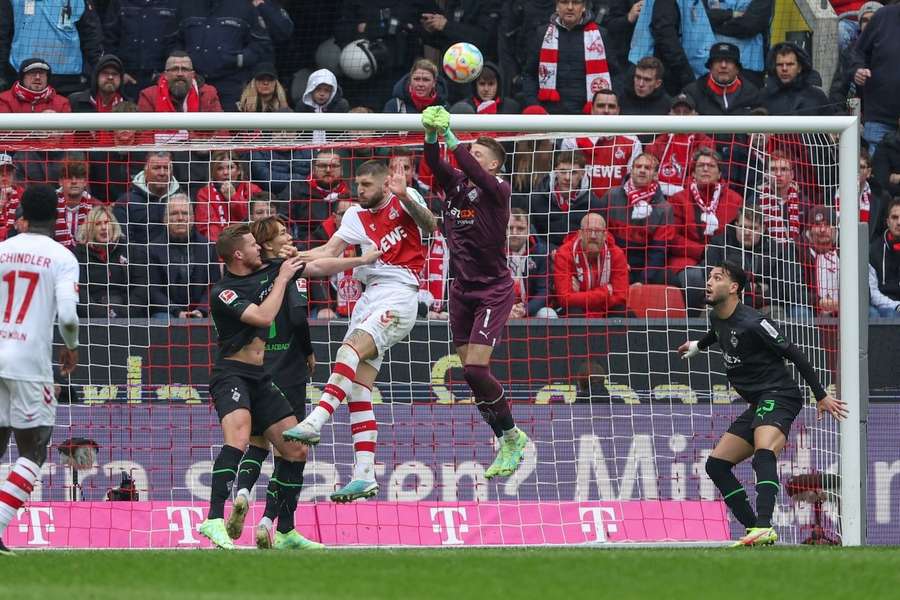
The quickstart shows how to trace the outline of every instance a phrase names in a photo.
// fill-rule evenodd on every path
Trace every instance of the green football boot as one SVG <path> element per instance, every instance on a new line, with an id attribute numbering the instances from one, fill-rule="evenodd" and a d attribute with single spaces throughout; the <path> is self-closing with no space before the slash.
<path id="1" fill-rule="evenodd" d="M 358 499 L 374 497 L 378 494 L 379 488 L 377 481 L 369 481 L 357 479 L 351 481 L 343 487 L 330 495 L 330 499 L 335 502 L 342 503 L 348 503 Z"/>
<path id="2" fill-rule="evenodd" d="M 225 521 L 222 517 L 215 519 L 208 519 L 199 525 L 199 533 L 210 540 L 216 546 L 223 549 L 234 549 L 234 545 L 226 529 Z"/>
<path id="3" fill-rule="evenodd" d="M 325 548 L 324 544 L 307 539 L 296 530 L 292 530 L 287 533 L 275 532 L 274 547 L 277 550 L 316 550 Z"/>

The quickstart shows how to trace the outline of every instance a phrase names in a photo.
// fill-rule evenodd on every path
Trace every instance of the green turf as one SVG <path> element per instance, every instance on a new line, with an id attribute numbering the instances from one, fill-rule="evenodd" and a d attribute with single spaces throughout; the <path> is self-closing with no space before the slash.
<path id="1" fill-rule="evenodd" d="M 593 549 L 344 550 L 309 553 L 241 551 L 146 551 L 22 552 L 14 557 L 0 557 L 0 598 L 93 600 L 98 599 L 132 600 L 180 598 L 203 599 L 221 598 L 252 599 L 295 598 L 299 600 L 353 598 L 359 600 L 407 598 L 469 600 L 485 598 L 516 600 L 531 598 L 571 600 L 577 598 L 703 599 L 707 598 L 780 600 L 842 598 L 900 598 L 900 548 L 865 548 L 859 549 L 778 547 L 750 549 Z"/>

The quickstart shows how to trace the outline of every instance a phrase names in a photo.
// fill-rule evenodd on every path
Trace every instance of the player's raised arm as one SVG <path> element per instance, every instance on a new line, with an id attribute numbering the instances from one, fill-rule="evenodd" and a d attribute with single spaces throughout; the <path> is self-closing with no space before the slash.
<path id="1" fill-rule="evenodd" d="M 296 257 L 308 263 L 318 259 L 336 257 L 341 255 L 349 244 L 346 241 L 336 235 L 332 235 L 328 242 L 318 247 L 306 251 L 298 252 Z"/>
<path id="2" fill-rule="evenodd" d="M 444 133 L 449 125 L 449 114 L 441 107 L 429 107 L 422 113 L 422 122 L 425 128 L 424 160 L 434 174 L 439 184 L 445 189 L 451 186 L 454 178 L 454 168 L 446 161 L 441 158 L 438 142 L 438 133 Z M 442 113 L 436 109 L 440 109 L 445 112 Z"/>
<path id="3" fill-rule="evenodd" d="M 381 256 L 382 252 L 378 250 L 372 250 L 360 256 L 341 258 L 321 258 L 307 264 L 303 274 L 310 277 L 327 277 L 334 274 L 350 270 L 362 266 L 372 264 L 378 260 Z"/>
<path id="4" fill-rule="evenodd" d="M 389 175 L 388 183 L 389 189 L 400 201 L 406 211 L 413 219 L 421 230 L 428 234 L 433 233 L 437 228 L 437 221 L 435 216 L 427 207 L 424 201 L 418 193 L 411 188 L 407 188 L 405 175 L 400 168 Z"/>

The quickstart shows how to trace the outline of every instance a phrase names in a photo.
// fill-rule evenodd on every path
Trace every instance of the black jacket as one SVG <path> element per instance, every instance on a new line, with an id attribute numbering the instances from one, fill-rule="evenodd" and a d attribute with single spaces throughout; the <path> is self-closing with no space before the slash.
<path id="1" fill-rule="evenodd" d="M 496 112 L 499 114 L 520 114 L 522 106 L 513 98 L 503 95 L 504 85 L 502 74 L 499 66 L 489 61 L 484 64 L 484 69 L 488 69 L 496 74 L 498 81 L 498 94 L 500 98 L 500 102 Z M 466 104 L 477 112 L 476 98 L 478 97 L 477 92 L 477 80 L 471 83 L 469 96 L 465 99 L 453 105 L 449 111 L 454 112 L 454 107 L 462 103 Z"/>
<path id="2" fill-rule="evenodd" d="M 533 34 L 540 25 L 546 25 L 555 11 L 555 0 L 513 0 L 504 3 L 501 12 L 498 43 L 499 65 L 504 75 L 505 88 L 501 92 L 506 95 L 519 96 L 522 90 L 522 75 L 528 54 L 533 48 Z"/>
<path id="3" fill-rule="evenodd" d="M 892 197 L 900 195 L 900 184 L 894 184 L 890 183 L 890 177 L 891 173 L 900 173 L 900 131 L 895 131 L 882 139 L 877 148 L 875 154 L 872 158 L 872 166 L 873 176 L 880 188 L 886 191 Z"/>
<path id="4" fill-rule="evenodd" d="M 628 61 L 628 57 L 635 24 L 628 21 L 627 17 L 631 9 L 640 0 L 609 0 L 608 5 L 608 11 L 601 20 L 601 25 L 609 34 L 608 38 L 604 38 L 607 60 L 615 65 L 619 71 L 624 71 Z"/>
<path id="5" fill-rule="evenodd" d="M 134 176 L 143 169 L 146 161 L 146 153 L 139 151 L 94 151 L 88 153 L 88 173 L 90 190 L 92 195 L 99 200 L 108 203 L 114 202 L 128 192 L 132 184 Z"/>
<path id="6" fill-rule="evenodd" d="M 106 52 L 116 55 L 121 59 L 126 72 L 136 77 L 146 77 L 163 71 L 166 59 L 174 44 L 178 29 L 176 18 L 177 0 L 111 0 L 104 15 L 103 25 L 105 37 L 104 47 Z"/>
<path id="7" fill-rule="evenodd" d="M 150 315 L 166 312 L 175 318 L 180 311 L 200 310 L 205 316 L 209 309 L 209 287 L 221 278 L 221 269 L 213 245 L 204 237 L 192 229 L 188 242 L 178 242 L 169 240 L 167 235 L 154 238 L 148 246 L 146 263 L 148 268 Z"/>
<path id="8" fill-rule="evenodd" d="M 654 55 L 662 61 L 665 68 L 664 81 L 664 86 L 669 94 L 677 94 L 687 85 L 695 79 L 694 72 L 689 62 L 681 41 L 682 33 L 681 12 L 675 0 L 657 0 L 654 4 L 650 27 L 654 42 Z"/>
<path id="9" fill-rule="evenodd" d="M 392 97 L 388 99 L 383 108 L 382 112 L 387 113 L 419 113 L 411 98 L 409 92 L 409 83 L 410 75 L 406 74 L 404 77 L 395 83 L 392 92 Z M 448 95 L 447 86 L 443 79 L 438 78 L 436 82 L 436 88 L 437 100 L 435 106 L 439 105 L 446 108 L 448 104 L 447 99 Z"/>
<path id="10" fill-rule="evenodd" d="M 796 44 L 784 42 L 774 46 L 767 56 L 768 75 L 762 95 L 762 104 L 770 115 L 825 116 L 833 114 L 833 107 L 824 92 L 820 89 L 821 81 L 820 75 L 812 69 L 812 63 L 807 53 Z M 776 52 L 787 48 L 794 52 L 801 67 L 801 72 L 795 79 L 785 84 L 777 77 L 775 64 Z"/>
<path id="11" fill-rule="evenodd" d="M 602 202 L 588 189 L 582 190 L 573 202 L 571 202 L 568 211 L 563 212 L 559 209 L 552 190 L 553 173 L 544 178 L 536 187 L 535 191 L 531 193 L 529 212 L 531 216 L 531 225 L 539 235 L 549 242 L 552 247 L 558 247 L 566 236 L 573 231 L 580 229 L 581 220 L 590 210 L 599 210 Z"/>
<path id="12" fill-rule="evenodd" d="M 890 234 L 886 231 L 883 235 L 872 241 L 870 245 L 869 264 L 875 270 L 879 289 L 882 293 L 894 300 L 900 300 L 900 252 L 892 249 L 893 243 L 887 238 Z"/>
<path id="13" fill-rule="evenodd" d="M 133 312 L 131 307 L 132 301 L 137 300 L 136 294 L 129 294 L 129 286 L 134 283 L 135 292 L 139 292 L 139 282 L 133 282 L 129 277 L 128 253 L 126 243 L 110 244 L 109 245 L 79 244 L 73 250 L 80 266 L 78 317 L 104 318 L 111 317 L 125 318 L 129 316 L 140 316 L 140 305 L 135 305 Z"/>
<path id="14" fill-rule="evenodd" d="M 116 55 L 106 54 L 99 59 L 94 69 L 89 83 L 90 87 L 86 90 L 73 93 L 68 97 L 72 112 L 96 112 L 96 106 L 91 99 L 97 97 L 98 81 L 98 77 L 101 71 L 108 66 L 112 66 L 117 68 L 122 72 L 124 68 L 122 62 Z M 121 84 L 119 94 L 123 92 Z"/>
<path id="15" fill-rule="evenodd" d="M 130 244 L 146 244 L 148 240 L 165 234 L 166 228 L 164 222 L 166 203 L 169 196 L 180 190 L 177 181 L 171 180 L 166 195 L 158 196 L 150 192 L 146 185 L 144 178 L 144 172 L 140 171 L 132 180 L 131 186 L 126 194 L 117 199 L 113 207 L 114 214 L 125 232 Z"/>
<path id="16" fill-rule="evenodd" d="M 896 68 L 900 53 L 900 4 L 883 7 L 876 12 L 852 49 L 852 57 L 849 68 L 849 77 L 852 78 L 858 68 L 869 68 L 872 74 L 864 87 L 866 102 L 865 120 L 882 123 L 896 128 L 900 109 L 900 68 Z"/>
<path id="17" fill-rule="evenodd" d="M 497 58 L 497 32 L 500 19 L 501 0 L 446 0 L 443 11 L 438 11 L 447 18 L 447 23 L 442 31 L 430 33 L 423 30 L 421 36 L 423 43 L 438 49 L 442 53 L 451 45 L 458 42 L 468 42 L 479 48 L 487 61 Z"/>

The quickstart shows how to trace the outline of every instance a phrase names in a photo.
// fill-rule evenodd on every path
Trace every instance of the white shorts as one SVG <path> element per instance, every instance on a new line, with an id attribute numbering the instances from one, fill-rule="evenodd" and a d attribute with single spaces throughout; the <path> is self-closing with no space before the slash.
<path id="1" fill-rule="evenodd" d="M 351 318 L 345 341 L 354 330 L 360 330 L 369 334 L 374 341 L 378 353 L 377 357 L 365 361 L 379 371 L 385 353 L 389 348 L 406 338 L 414 325 L 418 314 L 418 290 L 410 286 L 395 284 L 376 284 L 368 286 L 355 306 Z"/>
<path id="2" fill-rule="evenodd" d="M 16 380 L 0 377 L 0 427 L 10 427 L 14 429 L 27 429 L 46 426 L 52 427 L 55 423 L 57 404 L 53 382 L 46 383 Z"/>

